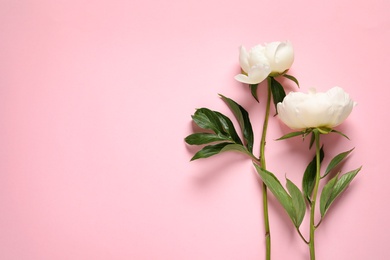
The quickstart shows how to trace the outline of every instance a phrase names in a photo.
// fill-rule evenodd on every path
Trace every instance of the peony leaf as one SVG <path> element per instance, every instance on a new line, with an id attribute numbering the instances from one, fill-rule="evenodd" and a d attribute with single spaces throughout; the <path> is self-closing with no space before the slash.
<path id="1" fill-rule="evenodd" d="M 236 151 L 241 152 L 255 159 L 253 155 L 243 146 L 239 144 L 235 144 L 230 142 L 224 142 L 218 144 L 205 146 L 205 147 L 196 153 L 191 159 L 191 161 L 198 159 L 205 158 L 218 154 L 222 152 L 231 151 Z"/>
<path id="2" fill-rule="evenodd" d="M 257 92 L 258 84 L 250 84 L 249 87 L 250 87 L 252 96 L 254 97 L 257 102 L 259 102 L 258 96 Z"/>
<path id="3" fill-rule="evenodd" d="M 230 140 L 226 137 L 222 137 L 215 134 L 209 133 L 195 133 L 190 135 L 185 138 L 185 142 L 189 144 L 190 145 L 200 145 L 207 144 L 213 142 L 224 141 L 228 141 Z"/>
<path id="4" fill-rule="evenodd" d="M 304 197 L 308 200 L 309 203 L 311 203 L 311 196 L 315 185 L 316 171 L 317 166 L 316 159 L 316 155 L 308 165 L 304 173 L 302 181 L 302 188 Z M 320 152 L 320 163 L 323 161 L 324 155 L 323 147 L 321 147 Z"/>
<path id="5" fill-rule="evenodd" d="M 335 177 L 328 181 L 328 182 L 323 188 L 321 193 L 320 202 L 320 209 L 321 217 L 323 217 L 325 215 L 326 209 L 327 204 L 333 191 L 335 185 L 338 179 L 338 173 Z"/>
<path id="6" fill-rule="evenodd" d="M 197 133 L 187 136 L 184 141 L 191 145 L 200 145 L 215 142 L 223 142 L 213 145 L 209 145 L 204 147 L 191 158 L 191 161 L 196 159 L 205 158 L 227 151 L 238 151 L 244 153 L 252 158 L 252 159 L 257 160 L 251 152 L 243 144 L 235 129 L 235 128 L 231 120 L 226 116 L 219 112 L 204 108 L 196 110 L 195 114 L 192 117 L 195 123 L 200 127 L 207 130 L 211 130 L 215 133 Z M 245 115 L 243 115 L 243 119 L 245 124 Z M 253 132 L 252 134 L 252 146 L 253 144 Z"/>
<path id="7" fill-rule="evenodd" d="M 243 133 L 244 141 L 245 139 L 245 144 L 249 151 L 252 152 L 253 150 L 253 143 L 254 139 L 252 127 L 249 117 L 248 112 L 241 106 L 237 103 L 231 99 L 224 96 L 220 94 L 221 97 L 226 103 L 232 111 L 238 121 Z"/>
<path id="8" fill-rule="evenodd" d="M 222 149 L 232 143 L 226 142 L 222 143 L 206 146 L 195 154 L 191 159 L 191 161 L 202 158 L 207 158 L 211 156 L 215 155 L 221 152 Z"/>
<path id="9" fill-rule="evenodd" d="M 280 203 L 286 211 L 295 226 L 297 226 L 298 221 L 296 220 L 296 216 L 295 211 L 293 205 L 292 199 L 290 196 L 283 187 L 280 182 L 276 177 L 275 175 L 268 171 L 255 164 L 254 165 L 255 167 L 262 180 Z"/>
<path id="10" fill-rule="evenodd" d="M 252 159 L 257 160 L 257 159 L 252 153 L 248 151 L 246 147 L 240 144 L 230 144 L 226 146 L 221 150 L 221 152 L 232 151 L 240 152 L 245 154 L 251 157 Z"/>
<path id="11" fill-rule="evenodd" d="M 305 132 L 303 131 L 299 131 L 295 132 L 292 132 L 282 136 L 283 137 L 281 137 L 275 140 L 282 140 L 290 138 L 301 135 L 302 136 L 304 136 Z"/>
<path id="12" fill-rule="evenodd" d="M 300 87 L 299 84 L 298 80 L 293 76 L 292 75 L 284 74 L 283 75 L 284 77 L 295 82 L 296 83 L 298 87 Z"/>
<path id="13" fill-rule="evenodd" d="M 201 109 L 197 109 L 195 113 L 192 117 L 193 121 L 200 127 L 207 130 L 211 130 L 216 133 L 216 134 L 221 136 L 225 135 L 226 137 L 227 133 L 222 124 L 218 115 L 213 111 L 207 108 L 199 108 Z"/>
<path id="14" fill-rule="evenodd" d="M 348 136 L 341 132 L 333 129 L 330 131 L 341 135 L 349 140 L 350 140 Z"/>
<path id="15" fill-rule="evenodd" d="M 214 111 L 218 117 L 222 125 L 225 130 L 229 135 L 234 142 L 238 144 L 242 144 L 242 142 L 236 131 L 234 126 L 231 120 L 226 116 L 218 112 Z"/>
<path id="16" fill-rule="evenodd" d="M 324 216 L 335 199 L 347 188 L 350 183 L 361 169 L 363 167 L 360 167 L 357 169 L 349 172 L 345 174 L 338 179 L 334 185 L 330 195 L 329 195 L 323 210 L 322 209 L 321 215 Z"/>
<path id="17" fill-rule="evenodd" d="M 326 176 L 349 155 L 354 149 L 353 147 L 351 150 L 341 153 L 335 156 L 330 162 L 326 169 L 326 170 L 324 174 L 325 175 L 320 178 L 324 178 Z"/>
<path id="18" fill-rule="evenodd" d="M 278 103 L 283 101 L 283 100 L 286 95 L 285 91 L 284 91 L 283 87 L 278 81 L 273 78 L 275 77 L 270 77 L 271 89 L 272 94 L 275 107 L 276 112 L 276 116 L 278 114 L 277 109 L 277 105 Z"/>
<path id="19" fill-rule="evenodd" d="M 314 132 L 312 132 L 309 146 L 309 149 L 311 149 L 313 145 L 315 140 L 315 136 Z"/>
<path id="20" fill-rule="evenodd" d="M 296 222 L 295 224 L 297 228 L 301 225 L 302 222 L 305 215 L 306 209 L 305 199 L 304 198 L 301 192 L 297 186 L 292 182 L 288 179 L 286 178 L 287 184 L 286 182 L 286 186 L 290 194 L 291 195 L 293 208 L 295 212 L 295 216 Z"/>
<path id="21" fill-rule="evenodd" d="M 211 130 L 219 137 L 224 140 L 230 140 L 241 145 L 242 143 L 235 129 L 233 124 L 229 118 L 219 112 L 215 111 L 205 108 L 201 108 L 196 110 L 195 114 L 192 117 L 195 123 L 200 127 L 207 130 Z"/>

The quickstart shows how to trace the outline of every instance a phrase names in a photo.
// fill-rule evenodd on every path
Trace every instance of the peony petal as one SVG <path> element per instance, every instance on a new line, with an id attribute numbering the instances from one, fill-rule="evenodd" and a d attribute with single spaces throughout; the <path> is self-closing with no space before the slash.
<path id="1" fill-rule="evenodd" d="M 272 72 L 281 73 L 287 70 L 292 66 L 294 59 L 294 52 L 292 44 L 289 42 L 275 42 L 268 44 L 266 47 L 266 55 L 269 60 L 271 66 Z"/>
<path id="2" fill-rule="evenodd" d="M 307 127 L 306 126 L 302 120 L 297 116 L 299 111 L 299 106 L 307 97 L 307 95 L 303 93 L 299 92 L 291 92 L 284 98 L 283 102 L 278 104 L 278 115 L 284 123 L 288 126 L 293 129 L 304 129 Z"/>
<path id="3" fill-rule="evenodd" d="M 351 113 L 354 106 L 355 102 L 352 101 L 347 93 L 345 93 L 343 89 L 339 87 L 335 87 L 327 91 L 327 96 L 328 94 L 329 99 L 331 99 L 333 103 L 332 105 L 333 111 L 331 123 L 332 127 L 334 127 L 342 123 L 349 115 Z"/>
<path id="4" fill-rule="evenodd" d="M 293 129 L 300 129 L 320 127 L 327 127 L 332 128 L 340 124 L 348 117 L 356 103 L 350 99 L 349 95 L 342 89 L 338 87 L 335 87 L 324 93 L 317 93 L 311 89 L 308 94 L 297 92 L 292 92 L 287 95 L 282 102 L 277 105 L 280 119 L 288 126 Z"/>
<path id="5" fill-rule="evenodd" d="M 252 82 L 256 82 L 254 83 L 251 84 L 257 84 L 261 82 L 267 78 L 271 71 L 269 66 L 266 64 L 259 64 L 255 66 L 254 66 L 249 70 L 248 75 Z"/>
<path id="6" fill-rule="evenodd" d="M 265 49 L 265 53 L 266 57 L 270 60 L 274 60 L 276 53 L 276 52 L 278 48 L 281 43 L 282 42 L 273 42 L 266 44 Z"/>
<path id="7" fill-rule="evenodd" d="M 249 54 L 246 50 L 244 46 L 242 46 L 240 47 L 239 62 L 241 67 L 244 72 L 248 73 L 249 69 L 250 69 L 249 58 Z"/>
<path id="8" fill-rule="evenodd" d="M 262 64 L 269 64 L 269 62 L 266 56 L 265 51 L 265 47 L 261 45 L 255 45 L 249 52 L 249 63 L 251 67 L 254 66 Z"/>
<path id="9" fill-rule="evenodd" d="M 280 101 L 277 105 L 278 116 L 282 121 L 285 124 L 292 129 L 301 129 L 305 128 L 300 125 L 296 124 L 296 121 L 294 120 L 295 116 L 292 115 L 293 110 L 289 108 L 286 108 L 285 103 L 280 103 Z"/>
<path id="10" fill-rule="evenodd" d="M 239 74 L 234 77 L 237 81 L 247 84 L 257 84 L 260 82 L 256 82 L 252 80 L 254 79 L 250 79 L 247 75 L 241 74 Z"/>
<path id="11" fill-rule="evenodd" d="M 258 84 L 267 78 L 270 72 L 270 70 L 268 66 L 264 65 L 257 65 L 259 66 L 254 66 L 249 70 L 248 75 L 240 74 L 235 76 L 235 79 L 240 82 L 248 84 Z"/>
<path id="12" fill-rule="evenodd" d="M 314 94 L 308 94 L 308 98 L 301 105 L 301 109 L 299 112 L 299 116 L 301 120 L 303 120 L 307 128 L 325 126 L 329 124 L 330 119 L 328 111 L 332 104 L 329 101 L 324 93 L 316 93 Z"/>

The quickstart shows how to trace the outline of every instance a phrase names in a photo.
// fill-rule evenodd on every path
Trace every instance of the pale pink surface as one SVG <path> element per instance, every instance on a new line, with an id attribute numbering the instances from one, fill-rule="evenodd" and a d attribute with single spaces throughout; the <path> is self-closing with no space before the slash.
<path id="1" fill-rule="evenodd" d="M 343 87 L 359 104 L 345 123 L 339 128 L 350 137 L 351 142 L 334 135 L 324 138 L 326 152 L 331 156 L 350 148 L 357 147 L 342 169 L 348 170 L 363 165 L 363 169 L 344 196 L 336 202 L 316 234 L 318 259 L 390 259 L 388 244 L 390 237 L 388 201 L 390 195 L 388 167 L 388 112 L 389 83 L 390 5 L 387 1 L 321 1 L 311 4 L 307 1 L 220 1 L 216 0 L 120 1 L 14 1 L 0 0 L 0 259 L 264 259 L 264 244 L 261 205 L 261 184 L 249 161 L 243 155 L 226 153 L 213 158 L 188 163 L 196 149 L 184 144 L 183 138 L 193 131 L 190 116 L 196 108 L 205 106 L 231 115 L 216 93 L 221 93 L 238 101 L 251 113 L 256 136 L 256 151 L 258 146 L 264 100 L 264 87 L 260 87 L 261 105 L 253 101 L 246 86 L 233 80 L 238 71 L 238 48 L 242 43 L 248 47 L 258 43 L 288 39 L 294 44 L 296 60 L 290 72 L 300 80 L 302 92 L 313 86 L 322 92 L 335 85 Z M 299 139 L 279 142 L 272 141 L 290 130 L 271 118 L 267 147 L 267 167 L 283 179 L 285 174 L 297 183 L 312 153 Z M 273 259 L 308 259 L 308 250 L 295 232 L 285 213 L 271 195 L 270 204 Z M 288 89 L 297 90 L 291 82 L 284 81 Z M 307 236 L 307 218 L 302 231 Z"/>

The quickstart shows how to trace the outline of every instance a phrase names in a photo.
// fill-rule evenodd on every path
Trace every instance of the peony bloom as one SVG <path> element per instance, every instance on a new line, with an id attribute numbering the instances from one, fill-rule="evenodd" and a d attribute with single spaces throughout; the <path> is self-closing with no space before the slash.
<path id="1" fill-rule="evenodd" d="M 279 102 L 277 105 L 278 115 L 283 122 L 292 129 L 303 129 L 324 127 L 328 128 L 332 128 L 340 124 L 348 117 L 356 103 L 350 99 L 349 95 L 340 87 L 334 87 L 324 93 L 316 93 L 315 89 L 310 90 L 308 94 L 297 92 L 291 92 L 284 98 L 283 102 Z"/>
<path id="2" fill-rule="evenodd" d="M 290 42 L 274 42 L 267 44 L 254 46 L 249 52 L 241 45 L 239 59 L 241 68 L 243 73 L 235 76 L 235 79 L 243 83 L 252 84 L 257 84 L 261 82 L 271 74 L 281 74 L 290 68 L 294 60 L 294 53 L 292 45 Z"/>

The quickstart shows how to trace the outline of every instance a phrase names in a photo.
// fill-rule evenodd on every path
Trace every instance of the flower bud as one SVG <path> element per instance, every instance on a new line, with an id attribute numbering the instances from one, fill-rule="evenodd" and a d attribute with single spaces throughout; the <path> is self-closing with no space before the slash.
<path id="1" fill-rule="evenodd" d="M 242 74 L 236 75 L 235 79 L 243 83 L 252 84 L 258 84 L 268 77 L 271 73 L 277 75 L 283 73 L 290 68 L 294 60 L 294 53 L 293 48 L 290 42 L 274 42 L 267 44 L 254 46 L 249 52 L 241 45 L 239 58 Z"/>

